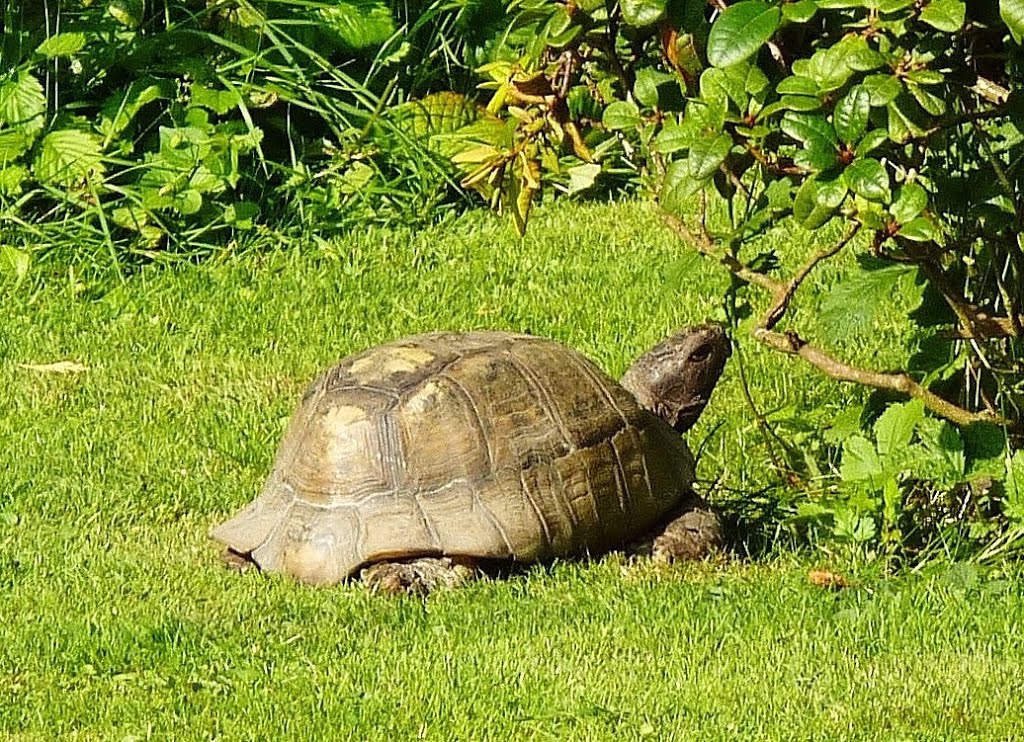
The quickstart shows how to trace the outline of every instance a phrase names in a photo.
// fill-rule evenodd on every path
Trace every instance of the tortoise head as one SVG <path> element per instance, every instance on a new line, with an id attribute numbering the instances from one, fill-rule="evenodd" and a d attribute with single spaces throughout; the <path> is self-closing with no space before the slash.
<path id="1" fill-rule="evenodd" d="M 626 372 L 621 383 L 636 399 L 639 404 L 665 420 L 678 432 L 685 432 L 695 423 L 707 403 L 731 352 L 730 342 L 723 328 L 717 325 L 710 324 L 685 328 L 675 333 L 641 356 Z"/>

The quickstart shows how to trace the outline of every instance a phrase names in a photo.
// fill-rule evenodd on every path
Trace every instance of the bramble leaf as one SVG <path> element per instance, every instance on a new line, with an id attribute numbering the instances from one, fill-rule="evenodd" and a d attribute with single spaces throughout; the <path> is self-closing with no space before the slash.
<path id="1" fill-rule="evenodd" d="M 85 34 L 73 32 L 71 33 L 61 33 L 51 36 L 43 41 L 36 49 L 36 53 L 48 58 L 71 56 L 80 51 L 85 46 Z"/>
<path id="2" fill-rule="evenodd" d="M 889 183 L 889 177 L 883 164 L 877 160 L 868 158 L 854 160 L 844 171 L 843 176 L 850 189 L 859 195 L 871 201 L 880 201 L 887 202 L 890 196 Z"/>
<path id="3" fill-rule="evenodd" d="M 1024 39 L 1024 0 L 1000 0 L 1000 15 L 1002 19 L 1007 26 L 1013 39 L 1017 44 L 1021 44 Z"/>
<path id="4" fill-rule="evenodd" d="M 745 0 L 727 8 L 712 26 L 708 37 L 707 48 L 708 61 L 715 67 L 727 67 L 742 61 L 757 52 L 779 27 L 781 19 L 781 9 L 760 0 Z"/>
<path id="5" fill-rule="evenodd" d="M 915 428 L 920 421 L 924 419 L 924 403 L 920 400 L 916 399 L 906 403 L 889 405 L 875 423 L 874 427 L 877 443 L 878 452 L 883 457 L 890 457 L 899 454 L 901 450 L 910 444 Z"/>
<path id="6" fill-rule="evenodd" d="M 833 116 L 833 123 L 836 133 L 843 142 L 851 144 L 859 140 L 866 133 L 871 106 L 871 94 L 861 86 L 857 85 L 852 87 L 846 95 L 837 102 Z"/>
<path id="7" fill-rule="evenodd" d="M 69 186 L 78 185 L 80 181 L 100 175 L 105 171 L 102 161 L 102 154 L 99 137 L 87 132 L 71 129 L 53 131 L 46 135 L 42 141 L 35 163 L 35 176 L 40 181 L 60 186 Z"/>
<path id="8" fill-rule="evenodd" d="M 623 0 L 620 4 L 622 12 L 622 18 L 628 25 L 639 27 L 651 25 L 662 19 L 666 12 L 667 0 Z"/>
<path id="9" fill-rule="evenodd" d="M 964 23 L 966 11 L 966 3 L 961 0 L 931 0 L 922 10 L 920 14 L 921 21 L 941 31 L 948 33 L 953 33 L 960 30 Z"/>
<path id="10" fill-rule="evenodd" d="M 18 70 L 13 77 L 0 81 L 0 125 L 16 127 L 33 138 L 44 128 L 44 115 L 46 108 L 46 97 L 42 86 L 36 78 L 25 70 Z"/>

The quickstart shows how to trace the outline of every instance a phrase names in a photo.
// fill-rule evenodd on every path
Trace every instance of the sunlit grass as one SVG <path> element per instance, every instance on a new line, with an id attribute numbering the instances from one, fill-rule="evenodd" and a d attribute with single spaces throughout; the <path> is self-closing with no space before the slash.
<path id="1" fill-rule="evenodd" d="M 1020 729 L 1024 650 L 1017 639 L 1024 614 L 1017 575 L 958 571 L 890 580 L 862 573 L 851 589 L 831 594 L 807 584 L 805 563 L 694 565 L 666 570 L 613 558 L 590 564 L 563 564 L 421 601 L 375 599 L 356 585 L 319 590 L 256 574 L 238 575 L 220 568 L 206 530 L 256 494 L 296 397 L 317 371 L 352 351 L 401 335 L 435 329 L 504 328 L 554 337 L 575 346 L 615 375 L 672 327 L 719 316 L 724 279 L 712 266 L 691 261 L 645 205 L 629 204 L 540 211 L 522 243 L 494 218 L 476 213 L 444 229 L 417 233 L 370 231 L 343 242 L 248 255 L 216 265 L 144 272 L 92 301 L 74 297 L 58 283 L 33 298 L 13 292 L 0 300 L 0 448 L 0 733 L 31 738 L 409 739 L 1006 739 Z M 737 360 L 743 359 L 754 399 L 763 410 L 846 405 L 861 392 L 823 380 L 798 364 L 766 354 L 740 335 L 740 349 L 691 441 L 704 447 L 699 473 L 742 494 L 775 481 L 739 385 Z M 880 367 L 900 362 L 899 327 L 895 322 L 840 349 Z M 76 374 L 43 373 L 20 366 L 72 360 L 88 369 Z M 801 307 L 805 319 L 835 276 L 824 275 Z M 775 245 L 792 257 L 799 235 L 773 235 Z"/>

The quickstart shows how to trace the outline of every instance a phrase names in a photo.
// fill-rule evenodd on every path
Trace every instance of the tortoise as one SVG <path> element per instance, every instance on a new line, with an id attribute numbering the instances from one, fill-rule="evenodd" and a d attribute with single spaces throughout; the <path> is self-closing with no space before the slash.
<path id="1" fill-rule="evenodd" d="M 660 559 L 699 558 L 722 542 L 720 520 L 693 491 L 694 459 L 681 434 L 691 427 L 704 408 L 731 351 L 722 327 L 705 325 L 680 330 L 640 357 L 617 384 L 583 355 L 553 340 L 499 331 L 439 332 L 403 338 L 348 357 L 312 381 L 289 423 L 270 474 L 258 498 L 212 532 L 229 562 L 287 574 L 311 584 L 333 584 L 359 574 L 370 586 L 390 592 L 425 592 L 438 585 L 459 583 L 486 563 L 529 563 L 604 552 L 640 543 Z"/>

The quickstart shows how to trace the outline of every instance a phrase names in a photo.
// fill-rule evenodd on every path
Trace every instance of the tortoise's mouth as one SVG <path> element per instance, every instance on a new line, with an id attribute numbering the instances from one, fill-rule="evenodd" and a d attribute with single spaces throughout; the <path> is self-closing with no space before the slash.
<path id="1" fill-rule="evenodd" d="M 678 433 L 684 433 L 688 430 L 696 423 L 707 404 L 709 398 L 701 396 L 694 399 L 686 403 L 677 409 L 671 421 L 672 426 Z"/>

